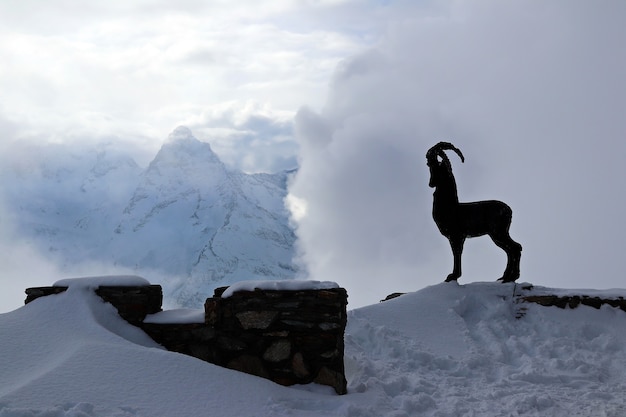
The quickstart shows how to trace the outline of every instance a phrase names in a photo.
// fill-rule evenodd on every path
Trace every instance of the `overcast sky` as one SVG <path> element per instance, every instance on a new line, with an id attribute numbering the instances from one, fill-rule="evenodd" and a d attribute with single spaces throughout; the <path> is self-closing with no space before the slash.
<path id="1" fill-rule="evenodd" d="M 432 196 L 424 154 L 438 140 L 452 141 L 465 153 L 466 163 L 450 154 L 462 201 L 499 198 L 513 207 L 512 237 L 523 245 L 521 281 L 560 287 L 626 287 L 622 256 L 626 243 L 623 179 L 626 175 L 626 47 L 626 2 L 565 0 L 353 1 L 123 1 L 0 1 L 0 144 L 15 140 L 68 141 L 116 138 L 152 155 L 170 131 L 180 124 L 188 125 L 199 139 L 208 141 L 226 162 L 250 172 L 302 167 L 291 188 L 302 259 L 315 279 L 337 281 L 349 289 L 352 307 L 378 301 L 390 292 L 415 290 L 442 281 L 452 269 L 452 256 L 446 240 L 439 234 L 431 217 Z M 500 277 L 506 261 L 503 253 L 485 237 L 466 242 L 462 282 L 494 280 Z"/>

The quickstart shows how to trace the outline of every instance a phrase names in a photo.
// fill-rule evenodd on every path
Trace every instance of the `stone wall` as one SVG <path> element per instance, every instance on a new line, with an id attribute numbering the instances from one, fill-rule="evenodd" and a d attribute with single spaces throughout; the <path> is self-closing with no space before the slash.
<path id="1" fill-rule="evenodd" d="M 615 299 L 611 299 L 598 297 L 594 297 L 583 295 L 562 296 L 552 295 L 536 295 L 521 297 L 523 302 L 534 303 L 544 306 L 553 306 L 563 309 L 567 307 L 572 309 L 582 305 L 589 306 L 598 309 L 604 305 L 608 305 L 612 307 L 621 309 L 622 311 L 626 311 L 626 300 L 620 297 Z"/>
<path id="2" fill-rule="evenodd" d="M 344 366 L 344 333 L 347 321 L 347 292 L 342 288 L 307 290 L 269 290 L 239 291 L 227 298 L 220 297 L 226 288 L 217 289 L 213 297 L 207 299 L 205 305 L 205 321 L 201 323 L 145 323 L 145 315 L 161 311 L 162 294 L 160 285 L 138 287 L 119 287 L 101 286 L 95 290 L 104 300 L 114 305 L 122 317 L 131 323 L 140 327 L 157 342 L 169 350 L 189 355 L 214 364 L 266 378 L 283 385 L 316 383 L 333 387 L 338 394 L 347 393 Z M 39 297 L 64 292 L 68 287 L 39 287 L 27 289 L 26 304 Z"/>
<path id="3" fill-rule="evenodd" d="M 162 289 L 160 285 L 148 285 L 146 286 L 100 286 L 95 289 L 96 294 L 100 296 L 105 302 L 108 302 L 115 306 L 120 316 L 133 325 L 140 325 L 147 314 L 153 314 L 161 311 L 162 301 L 163 297 L 162 293 Z M 51 286 L 47 287 L 39 287 L 29 288 L 25 290 L 27 296 L 25 301 L 25 305 L 40 297 L 56 294 L 66 291 L 68 287 L 62 286 Z"/>
<path id="4" fill-rule="evenodd" d="M 223 366 L 267 378 L 284 385 L 315 383 L 332 386 L 339 394 L 346 394 L 346 382 L 344 370 L 344 333 L 347 321 L 347 293 L 342 287 L 333 289 L 289 291 L 271 290 L 240 291 L 227 298 L 220 298 L 222 289 L 218 289 L 214 297 L 205 301 L 205 322 L 217 330 L 215 358 Z"/>

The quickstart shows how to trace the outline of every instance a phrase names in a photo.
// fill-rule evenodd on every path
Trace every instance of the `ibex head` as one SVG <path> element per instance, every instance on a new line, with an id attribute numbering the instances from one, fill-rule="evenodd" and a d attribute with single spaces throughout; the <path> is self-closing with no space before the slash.
<path id="1" fill-rule="evenodd" d="M 430 170 L 430 174 L 429 187 L 434 188 L 437 184 L 437 176 L 442 174 L 441 170 L 445 169 L 445 174 L 451 177 L 452 175 L 451 165 L 449 159 L 444 151 L 447 150 L 452 150 L 458 154 L 462 162 L 464 162 L 464 157 L 460 150 L 452 144 L 448 142 L 439 142 L 428 150 L 426 154 L 427 164 Z M 440 157 L 442 161 L 438 161 Z"/>

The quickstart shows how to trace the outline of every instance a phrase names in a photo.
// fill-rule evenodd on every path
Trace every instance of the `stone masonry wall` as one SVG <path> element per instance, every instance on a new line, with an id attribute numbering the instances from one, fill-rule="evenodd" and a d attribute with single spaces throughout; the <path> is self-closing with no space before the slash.
<path id="1" fill-rule="evenodd" d="M 108 302 L 115 306 L 120 316 L 133 325 L 138 325 L 143 321 L 147 314 L 153 314 L 161 311 L 162 301 L 163 297 L 162 293 L 162 289 L 160 285 L 151 285 L 147 286 L 100 286 L 94 290 L 105 302 Z M 47 287 L 39 287 L 29 288 L 24 291 L 27 295 L 25 302 L 27 304 L 40 297 L 49 295 L 58 294 L 66 291 L 68 287 L 62 286 L 49 286 Z"/>
<path id="2" fill-rule="evenodd" d="M 146 315 L 161 311 L 162 295 L 161 287 L 157 285 L 133 287 L 101 286 L 94 291 L 116 307 L 120 315 L 132 324 L 140 327 L 157 342 L 169 350 L 189 355 L 214 364 L 266 378 L 283 385 L 316 383 L 333 387 L 338 394 L 347 393 L 344 367 L 344 333 L 347 321 L 347 292 L 342 288 L 291 291 L 271 290 L 239 291 L 227 298 L 220 298 L 225 288 L 216 289 L 214 296 L 205 301 L 205 323 L 143 323 Z M 64 292 L 68 287 L 38 287 L 26 289 L 28 303 L 39 297 Z"/>
<path id="3" fill-rule="evenodd" d="M 626 300 L 620 297 L 615 299 L 611 299 L 581 295 L 566 296 L 546 295 L 522 296 L 521 298 L 523 302 L 539 304 L 543 306 L 554 306 L 563 309 L 567 307 L 571 309 L 575 308 L 581 305 L 589 306 L 598 309 L 604 305 L 608 305 L 612 307 L 621 309 L 622 311 L 626 311 Z"/>
<path id="4" fill-rule="evenodd" d="M 344 366 L 344 333 L 347 321 L 347 292 L 342 288 L 334 289 L 289 291 L 273 290 L 238 291 L 229 298 L 219 298 L 223 289 L 216 290 L 215 297 L 207 299 L 205 305 L 206 323 L 215 328 L 217 332 L 213 355 L 216 363 L 233 369 L 267 378 L 284 385 L 315 383 L 332 386 L 339 395 L 347 393 Z"/>

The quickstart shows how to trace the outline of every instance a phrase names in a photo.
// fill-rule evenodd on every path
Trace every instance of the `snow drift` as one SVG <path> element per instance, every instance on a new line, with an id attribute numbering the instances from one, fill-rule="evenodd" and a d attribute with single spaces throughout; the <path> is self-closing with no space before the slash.
<path id="1" fill-rule="evenodd" d="M 581 306 L 573 310 L 527 304 L 524 317 L 517 319 L 516 296 L 521 294 L 520 285 L 492 283 L 455 284 L 439 284 L 380 304 L 350 311 L 346 339 L 346 365 L 349 395 L 337 396 L 324 386 L 281 387 L 266 380 L 217 367 L 193 358 L 163 350 L 138 329 L 120 319 L 111 305 L 106 304 L 85 287 L 75 286 L 62 294 L 44 297 L 14 311 L 0 315 L 0 331 L 4 338 L 0 350 L 0 416 L 37 416 L 234 416 L 457 416 L 538 415 L 561 416 L 617 416 L 626 414 L 626 312 L 608 306 L 597 309 Z M 536 287 L 527 294 L 564 292 Z M 605 294 L 623 298 L 626 292 L 615 290 Z"/>

